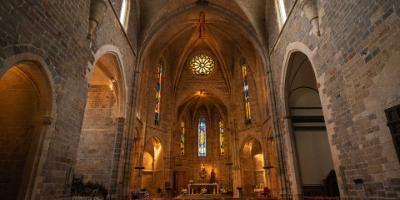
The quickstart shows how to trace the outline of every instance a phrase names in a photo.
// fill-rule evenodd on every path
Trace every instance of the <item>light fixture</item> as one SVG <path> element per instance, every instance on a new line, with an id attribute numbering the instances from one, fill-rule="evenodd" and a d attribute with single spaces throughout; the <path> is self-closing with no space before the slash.
<path id="1" fill-rule="evenodd" d="M 205 91 L 204 90 L 200 90 L 198 91 L 197 91 L 196 95 L 201 97 L 205 96 Z"/>

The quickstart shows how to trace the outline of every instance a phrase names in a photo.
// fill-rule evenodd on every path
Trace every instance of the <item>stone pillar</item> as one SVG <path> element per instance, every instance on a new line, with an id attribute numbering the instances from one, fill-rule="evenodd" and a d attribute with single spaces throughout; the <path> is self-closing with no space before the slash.
<path id="1" fill-rule="evenodd" d="M 132 170 L 133 170 L 132 176 L 136 176 L 135 180 L 133 184 L 133 189 L 136 190 L 140 190 L 142 186 L 142 181 L 141 172 L 138 171 L 142 169 L 137 169 L 137 167 L 142 167 L 143 163 L 143 155 L 145 147 L 145 144 L 146 140 L 145 135 L 147 124 L 143 121 L 142 126 L 140 131 L 135 137 L 134 154 Z"/>
<path id="2" fill-rule="evenodd" d="M 174 134 L 173 133 L 173 129 L 169 131 L 169 136 L 165 142 L 166 142 L 164 145 L 164 168 L 163 177 L 164 187 L 165 187 L 167 182 L 169 183 L 170 188 L 174 187 L 173 186 L 172 184 L 173 182 L 173 174 L 172 163 L 173 163 L 171 159 L 173 159 L 173 157 L 171 155 L 171 141 Z M 167 188 L 163 188 L 165 189 Z"/>
<path id="3" fill-rule="evenodd" d="M 116 119 L 116 131 L 114 149 L 112 166 L 111 173 L 110 182 L 109 193 L 111 196 L 115 194 L 116 194 L 117 183 L 119 164 L 121 154 L 122 142 L 124 132 L 125 122 L 125 118 L 121 117 L 117 118 Z"/>
<path id="4" fill-rule="evenodd" d="M 135 175 L 134 166 L 136 157 L 134 156 L 135 150 L 137 147 L 137 138 L 139 134 L 139 129 L 136 125 L 135 128 L 127 129 L 123 137 L 123 141 L 122 143 L 123 147 L 121 150 L 121 155 L 122 160 L 120 160 L 120 164 L 119 168 L 120 168 L 118 176 L 118 182 L 117 193 L 119 199 L 126 199 L 130 196 L 131 188 L 131 177 Z M 140 124 L 143 122 L 139 121 L 134 124 Z"/>
<path id="5" fill-rule="evenodd" d="M 234 194 L 234 198 L 239 198 L 239 192 L 237 189 L 238 187 L 242 187 L 242 180 L 240 168 L 240 157 L 239 155 L 240 151 L 240 147 L 238 143 L 237 130 L 237 124 L 235 119 L 232 133 L 233 139 L 232 146 L 233 148 L 231 149 L 233 162 L 233 170 L 232 168 L 233 180 L 232 178 L 233 185 L 232 189 Z"/>
<path id="6" fill-rule="evenodd" d="M 49 116 L 38 115 L 34 117 L 33 122 L 33 132 L 36 137 L 32 140 L 31 147 L 27 160 L 25 165 L 28 166 L 30 165 L 31 167 L 27 173 L 29 174 L 30 178 L 24 179 L 21 183 L 21 188 L 26 191 L 24 198 L 30 198 L 35 199 L 40 192 L 40 188 L 42 187 L 43 179 L 40 174 L 46 159 L 48 152 L 49 141 L 45 138 L 49 128 L 53 123 L 53 118 Z M 66 173 L 66 177 L 64 187 L 64 193 L 66 194 L 70 192 L 70 190 L 72 179 L 71 171 L 73 166 L 70 166 Z"/>

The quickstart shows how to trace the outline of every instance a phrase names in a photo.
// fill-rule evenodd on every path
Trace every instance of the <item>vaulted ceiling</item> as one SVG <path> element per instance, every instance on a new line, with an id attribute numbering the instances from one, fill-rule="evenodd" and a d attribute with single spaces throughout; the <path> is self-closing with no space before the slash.
<path id="1" fill-rule="evenodd" d="M 267 4 L 265 0 L 149 0 L 139 0 L 139 4 L 141 20 L 140 21 L 142 33 L 145 33 L 152 25 L 161 20 L 172 13 L 175 13 L 192 7 L 196 5 L 205 5 L 207 4 L 218 8 L 223 11 L 235 14 L 236 15 L 251 24 L 257 32 L 257 33 L 261 35 L 265 33 L 264 26 L 265 28 L 265 13 Z"/>
<path id="2" fill-rule="evenodd" d="M 170 73 L 174 90 L 181 84 L 182 74 L 190 57 L 197 52 L 206 51 L 210 53 L 215 59 L 229 92 L 234 73 L 233 68 L 239 54 L 247 59 L 250 65 L 255 67 L 251 70 L 255 73 L 264 74 L 260 67 L 256 68 L 256 59 L 262 64 L 265 54 L 265 16 L 266 0 L 260 0 L 151 0 L 141 0 L 139 3 L 140 10 L 139 57 L 139 61 L 142 65 L 153 66 L 157 64 L 158 60 L 153 58 L 162 56 L 172 69 Z"/>
<path id="3" fill-rule="evenodd" d="M 205 92 L 200 92 L 200 93 L 192 95 L 192 96 L 186 98 L 185 100 L 180 106 L 177 113 L 179 118 L 183 117 L 184 115 L 188 115 L 185 117 L 194 118 L 201 107 L 206 109 L 208 116 L 211 116 L 211 113 L 215 113 L 215 111 L 224 119 L 226 119 L 228 111 L 223 102 L 214 96 L 210 95 Z"/>

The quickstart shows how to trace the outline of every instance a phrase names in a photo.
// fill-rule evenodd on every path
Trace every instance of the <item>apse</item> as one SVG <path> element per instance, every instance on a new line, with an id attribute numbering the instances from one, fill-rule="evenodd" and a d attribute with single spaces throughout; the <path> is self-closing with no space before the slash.
<path id="1" fill-rule="evenodd" d="M 226 165 L 230 158 L 231 154 L 229 149 L 230 145 L 230 138 L 226 129 L 228 120 L 225 106 L 222 102 L 211 95 L 203 91 L 199 91 L 186 100 L 178 109 L 177 118 L 178 124 L 173 139 L 173 145 L 174 147 L 172 156 L 174 157 L 174 173 L 175 187 L 178 189 L 187 188 L 188 182 L 210 182 L 210 177 L 212 170 L 216 175 L 216 179 L 220 184 L 225 186 L 229 185 L 229 175 L 230 171 Z M 200 177 L 199 172 L 204 168 L 209 177 L 204 178 Z"/>

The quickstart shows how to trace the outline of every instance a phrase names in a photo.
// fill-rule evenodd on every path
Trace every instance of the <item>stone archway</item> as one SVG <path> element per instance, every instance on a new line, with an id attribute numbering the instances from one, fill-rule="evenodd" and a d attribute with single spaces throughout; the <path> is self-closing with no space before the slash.
<path id="1" fill-rule="evenodd" d="M 303 197 L 316 196 L 339 196 L 339 194 L 329 142 L 317 83 L 314 71 L 311 62 L 307 56 L 300 52 L 293 52 L 290 56 L 287 65 L 287 70 L 285 75 L 284 90 L 287 115 L 289 116 L 288 127 L 290 134 L 291 147 L 295 153 L 293 154 L 295 167 L 295 171 L 297 179 L 297 190 Z"/>
<path id="2" fill-rule="evenodd" d="M 122 71 L 118 57 L 112 53 L 108 52 L 98 58 L 89 75 L 88 86 L 88 93 L 81 133 L 80 141 L 77 156 L 77 162 L 75 168 L 75 176 L 83 177 L 84 181 L 89 181 L 102 184 L 108 189 L 110 195 L 115 194 L 117 174 L 124 124 L 125 88 Z"/>
<path id="3" fill-rule="evenodd" d="M 141 189 L 145 189 L 149 191 L 151 195 L 156 195 L 158 191 L 157 190 L 163 188 L 164 166 L 164 151 L 163 146 L 160 139 L 156 137 L 152 137 L 147 140 L 143 155 L 143 170 L 141 176 Z"/>
<path id="4" fill-rule="evenodd" d="M 242 179 L 242 197 L 250 196 L 254 195 L 254 189 L 258 188 L 261 189 L 267 186 L 267 182 L 264 167 L 265 163 L 264 159 L 265 159 L 263 150 L 262 145 L 259 140 L 252 137 L 245 139 L 242 145 L 240 151 L 240 166 L 242 177 L 247 177 Z"/>
<path id="5" fill-rule="evenodd" d="M 51 122 L 52 106 L 52 91 L 49 77 L 40 64 L 32 62 L 22 62 L 17 64 L 12 65 L 4 74 L 0 74 L 0 139 L 0 160 L 2 164 L 0 166 L 0 195 L 2 199 L 22 199 L 29 198 L 34 187 L 43 147 L 43 142 Z"/>

